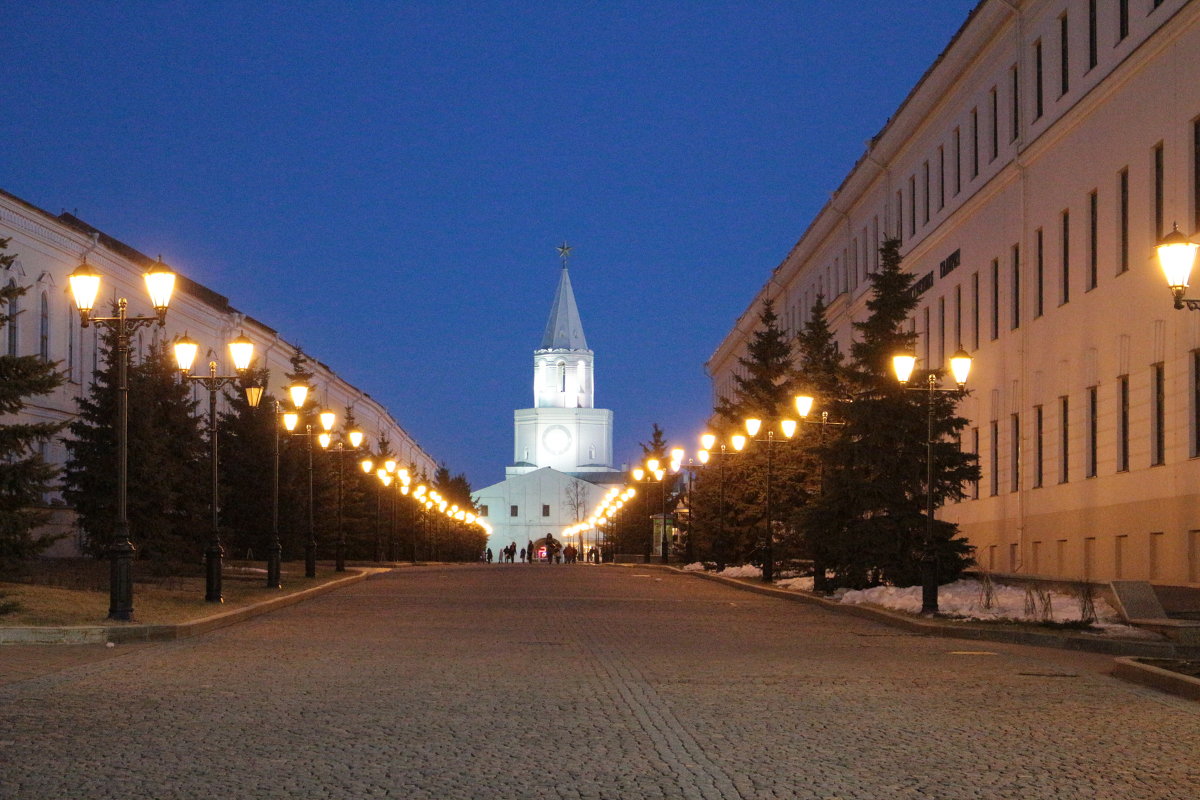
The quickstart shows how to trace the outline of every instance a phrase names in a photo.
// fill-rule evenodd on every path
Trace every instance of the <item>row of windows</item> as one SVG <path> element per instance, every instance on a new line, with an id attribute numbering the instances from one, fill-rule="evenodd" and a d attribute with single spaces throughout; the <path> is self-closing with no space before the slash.
<path id="1" fill-rule="evenodd" d="M 902 242 L 917 235 L 918 227 L 931 224 L 934 211 L 944 212 L 948 197 L 959 197 L 965 184 L 978 178 L 984 156 L 990 165 L 1000 157 L 1002 131 L 1011 145 L 1019 139 L 1022 109 L 1020 67 L 1013 63 L 1004 82 L 990 87 L 982 113 L 979 106 L 972 107 L 965 124 L 953 127 L 947 143 L 938 145 L 935 153 L 895 191 L 891 217 L 891 234 Z M 829 300 L 854 289 L 878 268 L 879 216 L 873 217 L 870 234 L 867 225 L 850 237 L 849 245 L 822 270 L 818 270 L 795 303 L 784 310 L 784 321 L 789 330 L 798 331 L 810 318 L 809 311 L 818 294 Z M 1099 0 L 1087 0 L 1087 64 L 1084 75 L 1100 63 L 1100 27 L 1111 28 L 1114 48 L 1129 38 L 1130 1 L 1122 0 L 1102 8 Z M 1060 99 L 1069 93 L 1072 73 L 1070 16 L 1065 10 L 1057 19 L 1057 50 Z M 1032 44 L 1030 56 L 1034 73 L 1032 118 L 1035 122 L 1045 116 L 1046 48 L 1041 37 Z M 1163 0 L 1145 0 L 1147 16 L 1160 6 Z M 1122 264 L 1128 265 L 1127 236 L 1123 242 Z M 1200 228 L 1200 199 L 1196 204 L 1196 228 Z M 1161 189 L 1161 152 L 1157 170 Z M 1007 106 L 1007 121 L 1001 117 L 1003 107 Z M 1127 204 L 1129 188 L 1126 184 L 1123 196 Z M 1156 210 L 1161 217 L 1161 203 Z M 1161 236 L 1161 218 L 1158 227 Z"/>
<path id="2" fill-rule="evenodd" d="M 485 517 L 489 516 L 489 509 L 488 505 L 481 505 L 479 508 L 479 517 Z M 519 517 L 519 509 L 518 505 L 510 505 L 510 517 Z M 542 504 L 542 517 L 550 517 L 550 506 L 546 504 Z"/>
<path id="3" fill-rule="evenodd" d="M 1070 395 L 1059 396 L 1048 410 L 1044 404 L 1035 405 L 1032 410 L 1031 428 L 1028 432 L 1032 466 L 1031 488 L 1040 488 L 1046 485 L 1048 476 L 1046 471 L 1047 455 L 1052 448 L 1056 451 L 1056 471 L 1052 478 L 1060 484 L 1069 482 L 1075 476 L 1072 470 L 1082 468 L 1083 477 L 1092 478 L 1100 474 L 1099 456 L 1101 405 L 1100 387 L 1093 385 L 1085 389 L 1082 414 L 1084 451 L 1082 465 L 1071 465 L 1071 444 L 1072 404 Z M 1150 366 L 1148 428 L 1145 432 L 1149 447 L 1149 466 L 1160 466 L 1166 463 L 1166 382 L 1164 364 L 1157 363 Z M 1110 400 L 1115 417 L 1113 473 L 1130 471 L 1131 420 L 1130 415 L 1130 375 L 1117 376 L 1115 388 Z M 1200 457 L 1200 351 L 1192 351 L 1190 359 L 1189 458 Z M 1008 420 L 1008 490 L 1015 492 L 1021 488 L 1022 470 L 1022 421 L 1020 413 L 1012 413 Z M 989 424 L 989 457 L 986 470 L 990 496 L 998 495 L 1001 490 L 1001 420 L 992 420 Z M 973 452 L 980 453 L 980 428 L 972 428 Z M 1051 416 L 1057 421 L 1057 432 L 1050 432 L 1048 423 Z M 972 496 L 979 497 L 979 487 L 976 483 Z"/>
<path id="4" fill-rule="evenodd" d="M 1007 543 L 1005 562 L 1001 545 L 987 545 L 979 555 L 979 562 L 989 571 L 1004 569 L 1010 572 L 1024 572 L 1037 575 L 1054 575 L 1066 578 L 1095 576 L 1100 565 L 1115 578 L 1144 577 L 1151 580 L 1184 577 L 1179 575 L 1167 575 L 1165 568 L 1172 560 L 1168 551 L 1170 543 L 1164 531 L 1151 531 L 1144 534 L 1118 534 L 1101 539 L 1095 536 L 1083 537 L 1081 552 L 1076 551 L 1073 542 L 1065 538 L 1031 540 L 1023 562 L 1019 543 Z M 1200 530 L 1187 531 L 1186 580 L 1190 583 L 1200 583 Z M 1131 565 L 1143 559 L 1146 566 L 1145 575 L 1132 575 Z M 1111 564 L 1098 565 L 1100 558 L 1111 558 Z"/>

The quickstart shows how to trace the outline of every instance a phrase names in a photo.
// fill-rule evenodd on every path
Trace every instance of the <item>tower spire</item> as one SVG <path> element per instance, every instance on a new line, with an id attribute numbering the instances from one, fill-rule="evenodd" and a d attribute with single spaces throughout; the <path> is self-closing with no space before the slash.
<path id="1" fill-rule="evenodd" d="M 571 248 L 565 241 L 557 248 L 562 264 L 562 272 L 541 345 L 539 350 L 588 350 L 587 345 L 569 276 L 568 264 Z"/>

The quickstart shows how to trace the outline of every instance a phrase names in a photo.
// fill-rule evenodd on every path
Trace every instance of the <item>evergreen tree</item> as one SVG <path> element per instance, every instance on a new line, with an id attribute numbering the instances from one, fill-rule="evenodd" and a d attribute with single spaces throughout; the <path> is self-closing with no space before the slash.
<path id="1" fill-rule="evenodd" d="M 128 474 L 127 511 L 131 535 L 141 558 L 198 561 L 205 542 L 210 499 L 204 488 L 207 484 L 208 451 L 191 387 L 181 381 L 168 347 L 155 340 L 140 363 L 128 365 Z M 102 344 L 105 367 L 97 373 L 86 397 L 79 399 L 79 417 L 69 425 L 65 497 L 75 508 L 86 539 L 85 550 L 100 557 L 116 537 L 116 460 L 117 374 L 115 334 L 106 327 Z"/>
<path id="2" fill-rule="evenodd" d="M 892 375 L 891 358 L 895 353 L 912 349 L 916 334 L 906 331 L 906 322 L 920 299 L 912 291 L 913 276 L 902 270 L 898 240 L 887 240 L 881 248 L 881 269 L 871 277 L 873 291 L 866 320 L 854 324 L 859 336 L 851 350 L 855 402 L 844 405 L 847 432 L 837 448 L 829 451 L 823 523 L 830 526 L 831 555 L 839 584 L 856 587 L 882 581 L 903 585 L 917 584 L 925 529 L 927 405 L 925 393 L 904 390 Z M 979 476 L 974 454 L 961 453 L 954 440 L 967 421 L 954 413 L 958 397 L 943 393 L 934 397 L 934 509 L 964 496 L 964 483 Z M 935 547 L 941 581 L 954 580 L 970 562 L 970 548 L 951 522 L 935 522 Z"/>
<path id="3" fill-rule="evenodd" d="M 265 560 L 272 537 L 273 488 L 271 483 L 277 420 L 274 396 L 264 393 L 257 408 L 249 406 L 243 390 L 225 392 L 226 410 L 219 413 L 221 502 L 220 515 L 223 539 L 228 553 L 235 559 L 246 557 Z M 269 370 L 252 366 L 242 378 L 243 385 L 269 386 Z"/>
<path id="4" fill-rule="evenodd" d="M 734 373 L 734 394 L 732 399 L 722 398 L 715 410 L 731 426 L 740 427 L 746 417 L 773 417 L 791 403 L 791 382 L 793 361 L 791 348 L 784 331 L 778 326 L 778 318 L 773 309 L 773 301 L 768 299 L 763 301 L 759 316 L 759 324 L 748 344 L 746 355 L 738 358 L 738 362 L 745 372 L 745 377 L 738 372 Z"/>
<path id="5" fill-rule="evenodd" d="M 47 521 L 47 514 L 37 509 L 57 475 L 57 469 L 43 460 L 35 447 L 53 438 L 64 426 L 58 423 L 26 423 L 0 424 L 0 568 L 37 554 L 57 537 L 34 532 Z M 56 369 L 57 363 L 49 363 L 36 356 L 0 355 L 0 415 L 15 415 L 27 406 L 27 398 L 49 394 L 63 383 L 63 377 Z M 25 294 L 27 288 L 9 285 L 0 287 L 0 330 L 16 321 L 5 313 L 11 301 Z M 0 239 L 0 268 L 9 268 L 15 260 L 15 254 L 3 254 L 11 239 Z"/>

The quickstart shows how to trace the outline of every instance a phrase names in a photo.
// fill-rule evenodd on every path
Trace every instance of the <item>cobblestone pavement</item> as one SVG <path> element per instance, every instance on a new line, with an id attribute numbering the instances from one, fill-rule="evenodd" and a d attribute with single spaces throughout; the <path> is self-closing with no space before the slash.
<path id="1" fill-rule="evenodd" d="M 484 565 L 404 569 L 199 638 L 127 649 L 120 657 L 69 658 L 0 682 L 0 798 L 377 798 L 842 798 L 1195 799 L 1200 793 L 1200 706 L 1104 677 L 1093 668 L 1098 659 L 1029 648 L 909 635 L 881 625 L 688 577 L 642 569 L 575 566 Z"/>

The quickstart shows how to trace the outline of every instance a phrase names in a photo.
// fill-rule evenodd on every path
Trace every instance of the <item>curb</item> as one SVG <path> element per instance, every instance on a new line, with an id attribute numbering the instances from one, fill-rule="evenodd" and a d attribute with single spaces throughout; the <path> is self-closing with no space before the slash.
<path id="1" fill-rule="evenodd" d="M 1200 679 L 1174 672 L 1149 664 L 1143 663 L 1135 658 L 1121 657 L 1115 659 L 1115 664 L 1111 674 L 1124 680 L 1195 701 L 1200 701 Z"/>
<path id="2" fill-rule="evenodd" d="M 0 644 L 90 644 L 168 641 L 193 637 L 286 607 L 372 577 L 389 569 L 361 568 L 363 572 L 287 595 L 189 622 L 175 625 L 131 625 L 52 627 L 0 627 Z"/>
<path id="3" fill-rule="evenodd" d="M 971 625 L 932 622 L 916 619 L 904 614 L 866 606 L 843 604 L 808 593 L 753 584 L 737 578 L 727 578 L 703 572 L 686 572 L 676 567 L 664 567 L 679 574 L 692 575 L 768 596 L 814 605 L 827 610 L 867 619 L 927 636 L 980 640 L 1091 652 L 1117 656 L 1161 658 L 1186 658 L 1200 656 L 1200 648 L 1178 645 L 1172 642 L 1138 641 L 1092 638 L 1084 635 L 1024 630 L 1007 630 Z M 661 565 L 647 564 L 637 566 L 665 568 Z"/>

